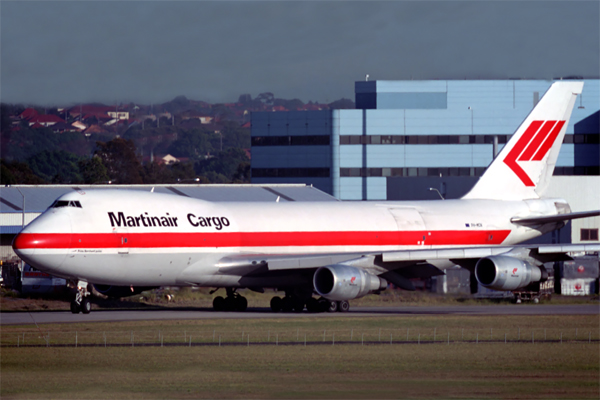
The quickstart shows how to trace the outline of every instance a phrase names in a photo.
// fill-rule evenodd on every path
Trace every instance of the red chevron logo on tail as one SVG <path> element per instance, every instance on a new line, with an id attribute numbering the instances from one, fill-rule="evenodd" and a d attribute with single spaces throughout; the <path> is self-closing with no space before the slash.
<path id="1" fill-rule="evenodd" d="M 537 120 L 532 121 L 519 140 L 507 155 L 503 161 L 519 178 L 526 186 L 530 187 L 535 186 L 535 184 L 521 166 L 519 162 L 541 161 L 550 150 L 566 121 L 543 121 Z"/>

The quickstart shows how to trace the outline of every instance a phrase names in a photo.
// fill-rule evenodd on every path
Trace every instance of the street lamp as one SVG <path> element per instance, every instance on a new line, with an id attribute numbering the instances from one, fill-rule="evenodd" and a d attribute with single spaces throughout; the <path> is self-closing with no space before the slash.
<path id="1" fill-rule="evenodd" d="M 25 224 L 25 197 L 23 193 L 22 193 L 18 187 L 15 188 L 19 191 L 23 199 L 22 204 L 22 228 L 24 228 Z"/>
<path id="2" fill-rule="evenodd" d="M 438 189 L 431 187 L 430 186 L 429 191 L 433 191 L 437 192 L 441 199 L 444 200 L 445 200 L 444 198 Z"/>

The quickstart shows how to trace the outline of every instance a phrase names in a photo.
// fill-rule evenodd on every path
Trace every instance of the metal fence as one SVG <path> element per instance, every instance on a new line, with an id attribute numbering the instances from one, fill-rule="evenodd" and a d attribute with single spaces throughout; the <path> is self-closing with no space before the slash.
<path id="1" fill-rule="evenodd" d="M 0 347 L 87 347 L 184 346 L 297 345 L 344 345 L 444 344 L 527 343 L 585 343 L 600 342 L 600 328 L 591 329 L 575 328 L 569 329 L 547 328 L 478 329 L 468 328 L 458 328 L 444 329 L 419 327 L 392 329 L 388 328 L 315 330 L 292 329 L 284 330 L 145 330 L 111 331 L 46 331 L 42 329 L 23 330 L 23 332 L 3 333 L 0 342 Z"/>

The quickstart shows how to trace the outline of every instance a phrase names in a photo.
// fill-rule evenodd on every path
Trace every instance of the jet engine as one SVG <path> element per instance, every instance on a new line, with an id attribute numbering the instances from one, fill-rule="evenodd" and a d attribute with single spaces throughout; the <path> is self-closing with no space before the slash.
<path id="1" fill-rule="evenodd" d="M 524 287 L 534 282 L 544 281 L 548 279 L 547 271 L 542 267 L 537 267 L 519 259 L 507 256 L 490 256 L 479 260 L 476 265 L 475 270 L 475 275 L 478 282 L 484 287 L 496 290 L 513 290 Z"/>
<path id="2" fill-rule="evenodd" d="M 94 284 L 94 289 L 99 293 L 108 297 L 114 298 L 118 298 L 132 296 L 148 290 L 154 289 L 154 287 L 138 287 L 118 286 L 104 285 Z"/>
<path id="3" fill-rule="evenodd" d="M 345 265 L 331 265 L 329 266 L 321 267 L 314 273 L 313 282 L 315 291 L 324 298 L 335 301 L 349 300 L 361 297 L 371 293 L 385 289 L 387 286 L 387 281 L 377 276 L 368 273 L 358 268 Z"/>

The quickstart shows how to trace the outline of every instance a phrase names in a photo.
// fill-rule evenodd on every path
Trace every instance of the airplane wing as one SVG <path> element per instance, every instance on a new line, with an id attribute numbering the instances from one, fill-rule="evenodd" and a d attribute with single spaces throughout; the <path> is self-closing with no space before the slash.
<path id="1" fill-rule="evenodd" d="M 571 260 L 567 253 L 600 251 L 600 243 L 589 244 L 522 245 L 431 249 L 422 249 L 381 252 L 310 255 L 303 254 L 287 255 L 265 254 L 249 254 L 238 256 L 225 257 L 217 264 L 220 273 L 249 276 L 266 274 L 277 271 L 309 270 L 336 264 L 352 265 L 365 270 L 375 275 L 379 275 L 398 286 L 410 290 L 415 290 L 408 279 L 415 278 L 423 278 L 445 274 L 442 270 L 435 266 L 436 261 L 447 261 L 468 269 L 473 269 L 476 261 L 482 258 L 499 255 L 506 255 L 524 260 L 529 260 L 540 264 L 553 261 Z"/>
<path id="2" fill-rule="evenodd" d="M 406 261 L 451 259 L 449 260 L 480 258 L 514 252 L 527 250 L 533 254 L 545 259 L 559 256 L 564 257 L 567 253 L 584 252 L 593 252 L 600 251 L 600 243 L 594 243 L 590 244 L 567 244 L 535 245 L 522 245 L 478 247 L 474 247 L 439 249 L 431 249 L 400 251 L 382 253 L 383 262 Z M 548 259 L 545 263 L 554 260 Z"/>
<path id="3" fill-rule="evenodd" d="M 283 255 L 273 254 L 249 254 L 224 257 L 217 264 L 221 273 L 237 273 L 259 268 L 271 271 L 297 269 L 310 269 L 340 263 L 354 261 L 362 257 L 379 257 L 382 264 L 391 263 L 406 262 L 410 264 L 421 261 L 430 260 L 469 259 L 480 258 L 512 252 L 519 249 L 527 250 L 544 257 L 561 255 L 577 252 L 593 252 L 600 251 L 600 243 L 592 243 L 590 244 L 551 244 L 529 245 L 494 246 L 407 250 L 365 253 L 349 253 L 316 255 L 298 254 Z"/>

